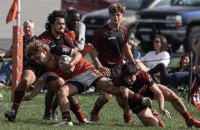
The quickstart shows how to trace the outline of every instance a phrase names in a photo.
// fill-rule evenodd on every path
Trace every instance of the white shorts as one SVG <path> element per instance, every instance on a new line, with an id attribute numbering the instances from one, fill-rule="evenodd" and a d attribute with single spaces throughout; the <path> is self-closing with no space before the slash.
<path id="1" fill-rule="evenodd" d="M 84 72 L 81 74 L 76 76 L 69 80 L 70 81 L 76 81 L 83 84 L 85 86 L 90 87 L 93 82 L 100 76 L 96 75 L 98 74 L 90 70 L 89 70 L 85 72 Z"/>

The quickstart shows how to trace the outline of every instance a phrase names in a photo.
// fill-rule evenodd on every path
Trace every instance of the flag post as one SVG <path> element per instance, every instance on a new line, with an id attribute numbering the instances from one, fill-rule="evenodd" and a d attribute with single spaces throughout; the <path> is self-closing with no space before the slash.
<path id="1" fill-rule="evenodd" d="M 15 90 L 17 86 L 19 83 L 21 77 L 23 66 L 23 26 L 20 26 L 20 5 L 21 7 L 20 2 L 22 1 L 18 0 L 14 0 L 14 2 L 18 1 L 17 6 L 18 4 L 17 13 L 17 25 L 15 26 L 13 26 L 13 41 L 12 48 L 13 46 L 12 57 L 12 69 L 13 67 L 12 72 L 12 92 L 11 99 L 13 102 L 14 94 Z"/>

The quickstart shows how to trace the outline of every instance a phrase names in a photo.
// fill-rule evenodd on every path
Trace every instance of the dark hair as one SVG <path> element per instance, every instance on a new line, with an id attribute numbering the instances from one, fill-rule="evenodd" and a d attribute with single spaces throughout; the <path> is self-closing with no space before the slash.
<path id="1" fill-rule="evenodd" d="M 56 20 L 56 17 L 64 18 L 64 20 L 66 16 L 66 12 L 61 10 L 56 10 L 54 11 L 50 14 L 49 15 L 47 18 L 47 21 L 45 25 L 45 29 L 49 31 L 51 31 L 51 24 L 54 24 Z"/>
<path id="2" fill-rule="evenodd" d="M 182 66 L 182 62 L 185 57 L 191 58 L 190 57 L 189 53 L 185 53 L 181 58 L 179 62 L 179 68 L 180 70 Z M 189 69 L 189 65 L 188 68 L 186 69 Z"/>
<path id="3" fill-rule="evenodd" d="M 124 76 L 129 76 L 135 74 L 138 70 L 138 66 L 137 68 L 136 64 L 132 63 L 128 63 L 130 62 L 123 64 L 121 70 L 121 75 Z"/>
<path id="4" fill-rule="evenodd" d="M 167 51 L 168 47 L 167 49 L 168 45 L 168 43 L 166 37 L 162 35 L 156 35 L 154 39 L 159 38 L 161 42 L 162 46 L 161 51 L 160 49 L 161 52 L 166 51 Z"/>
<path id="5" fill-rule="evenodd" d="M 68 9 L 70 10 L 66 10 L 66 12 L 68 16 L 76 14 L 81 14 L 77 11 L 79 10 L 73 9 Z"/>
<path id="6" fill-rule="evenodd" d="M 114 3 L 110 5 L 108 9 L 109 13 L 110 14 L 117 13 L 118 12 L 122 12 L 120 13 L 125 14 L 126 10 L 126 8 L 123 4 L 119 3 Z"/>

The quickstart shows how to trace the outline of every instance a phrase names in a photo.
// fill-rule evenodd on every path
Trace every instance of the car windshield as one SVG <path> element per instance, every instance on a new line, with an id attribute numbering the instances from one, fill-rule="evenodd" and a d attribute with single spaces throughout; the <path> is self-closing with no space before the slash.
<path id="1" fill-rule="evenodd" d="M 180 6 L 200 6 L 200 0 L 172 0 L 171 5 Z"/>
<path id="2" fill-rule="evenodd" d="M 147 7 L 148 4 L 149 6 L 150 2 L 151 1 L 153 0 L 144 0 L 146 1 L 142 0 L 119 0 L 119 3 L 121 3 L 125 5 L 127 9 L 128 8 L 136 10 L 140 10 L 140 9 L 145 7 L 143 6 Z"/>

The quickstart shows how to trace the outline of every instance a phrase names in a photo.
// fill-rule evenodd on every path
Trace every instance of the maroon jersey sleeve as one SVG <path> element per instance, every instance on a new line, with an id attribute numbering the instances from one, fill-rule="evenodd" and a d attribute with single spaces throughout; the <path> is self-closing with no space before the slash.
<path id="1" fill-rule="evenodd" d="M 142 82 L 149 87 L 151 87 L 154 83 L 154 82 L 151 76 L 146 72 L 142 70 L 141 70 L 136 73 L 137 81 L 138 79 L 141 83 Z"/>
<path id="2" fill-rule="evenodd" d="M 128 42 L 128 32 L 127 28 L 123 25 L 120 26 L 120 27 L 124 32 L 124 37 L 126 42 L 124 43 Z"/>

